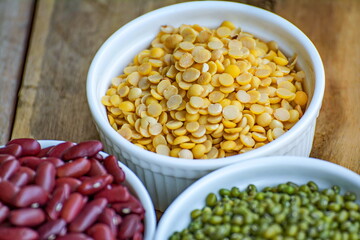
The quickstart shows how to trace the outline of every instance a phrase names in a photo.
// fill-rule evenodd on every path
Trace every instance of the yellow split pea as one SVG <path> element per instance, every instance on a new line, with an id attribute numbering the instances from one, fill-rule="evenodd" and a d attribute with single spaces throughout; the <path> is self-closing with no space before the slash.
<path id="1" fill-rule="evenodd" d="M 295 69 L 297 57 L 287 58 L 274 41 L 265 42 L 242 30 L 229 21 L 224 21 L 218 28 L 212 29 L 197 25 L 182 25 L 177 28 L 163 25 L 149 48 L 139 52 L 125 69 L 122 74 L 113 79 L 111 84 L 101 102 L 106 106 L 109 122 L 114 129 L 125 138 L 141 148 L 167 156 L 191 159 L 209 159 L 226 157 L 243 153 L 262 146 L 281 136 L 301 118 L 308 102 L 308 98 L 303 86 L 306 73 Z"/>

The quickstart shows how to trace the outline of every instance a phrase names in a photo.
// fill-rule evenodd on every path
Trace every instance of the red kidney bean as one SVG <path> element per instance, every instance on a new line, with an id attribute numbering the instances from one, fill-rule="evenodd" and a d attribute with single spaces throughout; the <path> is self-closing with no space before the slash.
<path id="1" fill-rule="evenodd" d="M 100 215 L 98 219 L 98 222 L 106 224 L 109 228 L 114 237 L 116 237 L 118 225 L 120 225 L 122 221 L 122 218 L 118 215 L 115 213 L 114 209 L 106 207 L 104 210 Z"/>
<path id="2" fill-rule="evenodd" d="M 121 185 L 116 185 L 118 186 L 115 186 L 110 189 L 107 188 L 102 190 L 93 197 L 96 198 L 105 198 L 107 199 L 109 203 L 120 202 L 124 202 L 129 200 L 130 194 L 128 190 L 125 186 Z"/>
<path id="3" fill-rule="evenodd" d="M 107 172 L 103 165 L 97 160 L 93 158 L 90 158 L 89 160 L 91 164 L 91 167 L 88 173 L 86 174 L 89 176 L 101 176 L 107 174 Z"/>
<path id="4" fill-rule="evenodd" d="M 13 225 L 23 227 L 31 227 L 36 226 L 42 223 L 45 219 L 45 215 L 42 209 L 36 208 L 25 208 L 21 209 L 13 210 L 10 212 L 9 219 L 10 221 Z"/>
<path id="5" fill-rule="evenodd" d="M 83 196 L 83 205 L 84 207 L 87 202 L 88 202 L 89 198 L 88 196 Z"/>
<path id="6" fill-rule="evenodd" d="M 57 237 L 56 240 L 93 240 L 92 238 L 82 233 L 70 233 L 66 234 L 67 235 Z"/>
<path id="7" fill-rule="evenodd" d="M 41 162 L 42 164 L 42 162 L 41 158 L 33 156 L 26 156 L 22 157 L 18 159 L 21 165 L 24 166 L 28 167 L 34 170 L 36 170 L 36 169 Z"/>
<path id="8" fill-rule="evenodd" d="M 36 171 L 35 181 L 35 185 L 36 184 L 42 187 L 48 192 L 51 193 L 55 185 L 55 179 L 56 171 L 55 167 L 52 163 L 48 162 L 42 162 L 38 167 Z"/>
<path id="9" fill-rule="evenodd" d="M 118 237 L 120 240 L 124 240 L 132 238 L 136 232 L 136 231 L 138 228 L 138 226 L 141 222 L 141 220 L 139 216 L 135 214 L 128 214 L 130 215 L 126 215 L 123 219 L 123 223 L 120 225 L 118 233 Z"/>
<path id="10" fill-rule="evenodd" d="M 84 208 L 71 223 L 69 227 L 69 230 L 75 232 L 83 232 L 95 222 L 106 206 L 108 201 L 104 198 L 98 198 L 86 204 Z"/>
<path id="11" fill-rule="evenodd" d="M 16 159 L 13 155 L 7 154 L 0 154 L 0 164 L 2 164 L 4 162 L 11 160 L 16 160 Z"/>
<path id="12" fill-rule="evenodd" d="M 43 161 L 44 161 L 52 163 L 55 167 L 59 167 L 63 165 L 64 165 L 64 163 L 60 158 L 54 157 L 44 157 L 40 159 Z"/>
<path id="13" fill-rule="evenodd" d="M 119 184 L 123 182 L 125 179 L 125 174 L 119 165 L 117 159 L 112 155 L 110 155 L 104 159 L 104 166 L 108 173 L 110 173 L 114 178 L 114 182 Z"/>
<path id="14" fill-rule="evenodd" d="M 56 220 L 51 220 L 45 223 L 37 229 L 39 235 L 39 239 L 41 240 L 45 240 L 49 239 L 50 236 L 55 235 L 53 236 L 60 234 L 62 230 L 66 227 L 66 222 L 62 219 L 58 219 Z"/>
<path id="15" fill-rule="evenodd" d="M 88 180 L 92 178 L 88 176 L 83 176 L 78 178 L 78 179 L 82 182 L 86 180 Z"/>
<path id="16" fill-rule="evenodd" d="M 9 160 L 1 164 L 0 169 L 0 178 L 2 178 L 2 180 L 7 180 L 17 171 L 20 166 L 20 165 L 19 161 L 15 160 Z"/>
<path id="17" fill-rule="evenodd" d="M 133 237 L 133 240 L 143 240 L 143 233 L 139 232 L 136 232 Z"/>
<path id="18" fill-rule="evenodd" d="M 22 148 L 22 154 L 23 156 L 28 155 L 32 155 L 32 156 L 36 155 L 40 152 L 41 148 L 41 147 L 38 141 L 34 139 L 30 138 L 17 138 L 19 139 L 14 139 L 8 142 L 7 145 L 13 144 L 17 144 L 21 146 Z"/>
<path id="19" fill-rule="evenodd" d="M 0 223 L 1 223 L 8 217 L 9 213 L 10 212 L 8 207 L 5 205 L 3 205 L 0 201 Z"/>
<path id="20" fill-rule="evenodd" d="M 50 150 L 55 146 L 48 146 L 50 147 L 42 148 L 38 154 L 36 156 L 40 158 L 45 157 L 46 157 L 48 152 L 50 151 L 48 150 Z"/>
<path id="21" fill-rule="evenodd" d="M 142 222 L 141 221 L 138 225 L 137 230 L 135 231 L 140 232 L 142 232 L 140 233 L 144 232 L 144 226 Z"/>
<path id="22" fill-rule="evenodd" d="M 86 203 L 84 200 L 84 197 L 79 193 L 72 193 L 66 201 L 65 201 L 60 214 L 61 218 L 63 218 L 67 223 L 72 222 L 82 209 Z"/>
<path id="23" fill-rule="evenodd" d="M 141 232 L 136 232 L 134 235 L 132 240 L 143 240 L 143 233 Z"/>
<path id="24" fill-rule="evenodd" d="M 91 165 L 88 159 L 84 158 L 78 158 L 73 161 L 65 164 L 57 168 L 57 176 L 60 177 L 80 177 L 86 174 L 90 169 Z"/>
<path id="25" fill-rule="evenodd" d="M 102 154 L 98 153 L 93 156 L 91 157 L 99 161 L 102 161 L 104 158 Z"/>
<path id="26" fill-rule="evenodd" d="M 45 209 L 49 218 L 54 220 L 57 219 L 64 205 L 65 200 L 68 199 L 68 198 L 70 194 L 70 186 L 67 184 L 63 184 L 59 186 L 54 190 L 52 198 L 49 201 Z"/>
<path id="27" fill-rule="evenodd" d="M 62 236 L 63 236 L 67 234 L 68 232 L 68 230 L 66 226 L 60 231 L 61 232 L 57 235 Z"/>
<path id="28" fill-rule="evenodd" d="M 87 232 L 87 234 L 93 238 L 95 240 L 115 240 L 115 235 L 114 237 L 109 227 L 105 224 L 101 223 L 96 223 L 98 224 L 94 224 Z"/>
<path id="29" fill-rule="evenodd" d="M 32 204 L 37 204 L 41 205 L 45 204 L 48 198 L 48 194 L 42 187 L 35 185 L 28 185 L 24 187 L 16 194 L 16 195 L 14 199 L 14 205 L 18 207 L 27 207 L 31 205 Z"/>
<path id="30" fill-rule="evenodd" d="M 0 201 L 7 203 L 11 205 L 12 205 L 15 197 L 19 190 L 19 188 L 10 182 L 8 181 L 3 181 L 1 182 L 0 183 Z"/>
<path id="31" fill-rule="evenodd" d="M 48 157 L 52 157 L 61 158 L 64 152 L 66 151 L 70 148 L 75 145 L 75 143 L 67 141 L 65 142 L 64 142 L 52 147 L 47 154 Z"/>
<path id="32" fill-rule="evenodd" d="M 129 197 L 129 200 L 125 202 L 123 202 L 112 204 L 112 207 L 119 213 L 123 215 L 124 214 L 134 213 L 139 215 L 143 215 L 145 212 L 145 210 L 142 205 L 140 201 L 133 196 L 131 194 Z"/>
<path id="33" fill-rule="evenodd" d="M 12 155 L 16 157 L 17 157 L 21 156 L 22 152 L 22 147 L 18 144 L 9 144 L 2 148 L 0 148 L 0 154 L 7 154 Z"/>
<path id="34" fill-rule="evenodd" d="M 0 227 L 0 234 L 1 240 L 37 240 L 39 237 L 38 233 L 34 230 L 30 228 L 22 227 Z M 7 238 L 1 238 L 5 236 Z"/>
<path id="35" fill-rule="evenodd" d="M 65 151 L 62 157 L 65 160 L 69 160 L 78 158 L 83 157 L 89 156 L 93 156 L 103 149 L 103 146 L 101 142 L 96 140 L 89 140 L 91 141 L 86 141 L 76 144 L 78 145 L 73 146 Z"/>
<path id="36" fill-rule="evenodd" d="M 81 194 L 88 195 L 93 194 L 103 189 L 106 185 L 110 184 L 113 180 L 113 178 L 111 175 L 107 174 L 106 175 L 95 177 L 90 178 L 83 181 L 81 185 L 78 187 L 77 191 L 81 193 Z"/>
<path id="37" fill-rule="evenodd" d="M 18 169 L 17 173 L 18 172 L 29 174 L 28 175 L 30 179 L 30 182 L 34 179 L 35 175 L 35 171 L 32 169 L 28 167 L 22 166 Z"/>
<path id="38" fill-rule="evenodd" d="M 58 186 L 65 184 L 68 184 L 70 187 L 70 192 L 75 192 L 79 186 L 80 186 L 82 182 L 79 180 L 75 178 L 71 177 L 64 177 L 60 178 L 57 178 L 55 182 L 55 185 Z"/>
<path id="39" fill-rule="evenodd" d="M 22 187 L 28 184 L 31 180 L 31 178 L 28 173 L 17 171 L 19 172 L 14 173 L 9 180 L 9 182 L 13 183 L 14 185 L 18 187 Z"/>

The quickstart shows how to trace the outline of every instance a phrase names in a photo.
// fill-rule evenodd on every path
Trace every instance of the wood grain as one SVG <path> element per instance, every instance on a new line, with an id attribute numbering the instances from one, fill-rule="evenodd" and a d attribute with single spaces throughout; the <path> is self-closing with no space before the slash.
<path id="1" fill-rule="evenodd" d="M 354 0 L 335 1 L 321 0 L 316 1 L 308 0 L 297 1 L 292 0 L 290 1 L 277 1 L 275 5 L 275 12 L 292 22 L 304 32 L 313 42 L 317 48 L 322 58 L 325 67 L 326 83 L 326 88 L 322 108 L 317 123 L 313 148 L 310 156 L 323 159 L 339 164 L 360 174 L 360 124 L 359 120 L 360 114 L 360 82 L 357 72 L 360 65 L 360 30 L 359 26 L 360 20 L 360 1 Z"/>
<path id="2" fill-rule="evenodd" d="M 34 0 L 1 0 L 0 5 L 0 77 L 0 144 L 8 141 L 10 137 L 17 100 L 17 92 L 21 81 L 21 77 L 23 70 L 23 64 L 27 47 L 28 36 L 31 28 Z"/>

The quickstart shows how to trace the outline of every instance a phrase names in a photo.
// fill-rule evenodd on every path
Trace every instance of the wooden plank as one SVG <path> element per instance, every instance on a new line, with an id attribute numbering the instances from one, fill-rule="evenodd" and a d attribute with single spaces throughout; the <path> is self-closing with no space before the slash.
<path id="1" fill-rule="evenodd" d="M 17 93 L 21 80 L 24 59 L 26 51 L 29 32 L 31 25 L 33 12 L 34 2 L 33 0 L 4 0 L 0 2 L 0 77 L 0 144 L 6 143 L 10 137 L 17 100 Z"/>
<path id="2" fill-rule="evenodd" d="M 334 1 L 322 0 L 314 1 L 310 0 L 277 1 L 275 5 L 275 12 L 292 22 L 302 30 L 313 42 L 317 48 L 322 58 L 324 64 L 326 77 L 326 88 L 322 108 L 318 117 L 313 150 L 310 156 L 328 160 L 346 167 L 360 174 L 360 163 L 359 159 L 360 153 L 360 125 L 359 121 L 360 113 L 360 82 L 358 76 L 358 68 L 360 65 L 360 46 L 358 41 L 360 38 L 360 30 L 358 25 L 360 22 L 360 1 L 356 0 L 332 0 Z"/>

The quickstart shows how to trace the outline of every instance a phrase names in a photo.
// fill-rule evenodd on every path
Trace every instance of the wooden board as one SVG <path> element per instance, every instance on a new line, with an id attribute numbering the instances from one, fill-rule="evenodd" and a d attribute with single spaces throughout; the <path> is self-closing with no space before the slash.
<path id="1" fill-rule="evenodd" d="M 134 0 L 72 1 L 38 0 L 34 19 L 29 50 L 26 60 L 25 70 L 19 96 L 15 122 L 11 137 L 34 137 L 38 139 L 57 139 L 79 141 L 99 138 L 91 118 L 86 101 L 85 86 L 87 72 L 91 61 L 97 50 L 106 39 L 121 26 L 140 15 L 157 8 L 183 1 L 169 0 Z M 360 35 L 358 24 L 360 20 L 360 0 L 351 0 L 251 0 L 242 2 L 251 4 L 274 12 L 294 23 L 312 40 L 322 56 L 326 73 L 326 91 L 322 109 L 318 118 L 313 150 L 311 156 L 332 161 L 360 173 L 359 155 L 360 151 L 360 125 L 358 121 L 360 114 L 359 102 L 360 98 L 360 82 L 357 76 L 357 69 L 360 64 L 360 46 L 358 42 Z M 9 106 L 13 106 L 11 100 L 5 100 Z"/>
<path id="2" fill-rule="evenodd" d="M 7 142 L 10 138 L 11 130 L 13 123 L 14 114 L 16 109 L 17 93 L 21 80 L 23 69 L 23 65 L 27 48 L 28 36 L 30 32 L 33 12 L 34 0 L 2 0 L 0 3 L 0 143 Z"/>
<path id="3" fill-rule="evenodd" d="M 360 1 L 356 0 L 333 1 L 323 0 L 314 1 L 310 0 L 303 1 L 292 0 L 290 1 L 277 1 L 275 5 L 275 12 L 292 22 L 306 34 L 313 42 L 317 48 L 322 58 L 325 67 L 326 83 L 326 88 L 322 108 L 317 123 L 313 148 L 311 155 L 313 157 L 324 159 L 344 166 L 356 172 L 360 173 L 360 107 L 359 103 L 360 99 L 360 83 L 357 71 L 360 65 L 360 30 L 359 26 L 360 20 Z"/>

